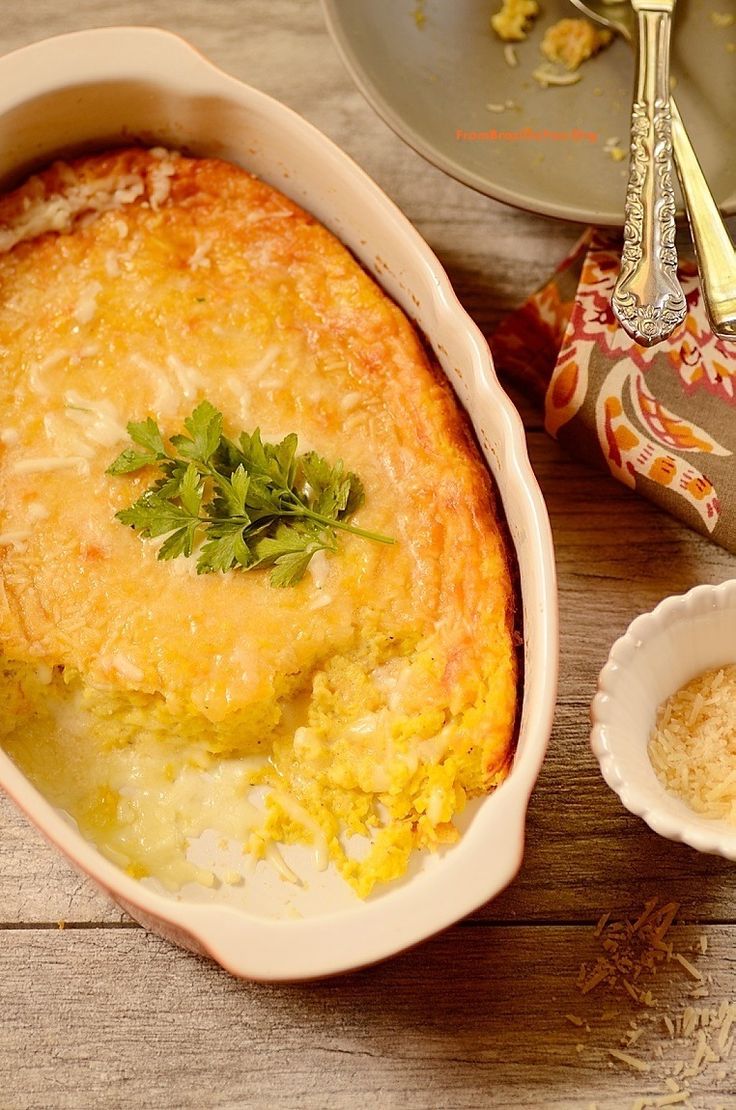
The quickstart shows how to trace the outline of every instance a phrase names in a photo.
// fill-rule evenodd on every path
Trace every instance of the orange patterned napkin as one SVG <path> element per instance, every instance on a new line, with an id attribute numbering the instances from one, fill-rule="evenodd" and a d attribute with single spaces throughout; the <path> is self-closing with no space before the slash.
<path id="1" fill-rule="evenodd" d="M 612 234 L 590 229 L 545 286 L 502 324 L 490 341 L 498 371 L 544 406 L 546 430 L 574 455 L 607 469 L 620 480 L 727 549 L 736 552 L 736 342 L 715 338 L 707 323 L 694 262 L 681 262 L 679 273 L 689 308 L 686 320 L 667 342 L 646 350 L 632 341 L 614 320 L 610 302 L 620 260 L 620 244 Z"/>

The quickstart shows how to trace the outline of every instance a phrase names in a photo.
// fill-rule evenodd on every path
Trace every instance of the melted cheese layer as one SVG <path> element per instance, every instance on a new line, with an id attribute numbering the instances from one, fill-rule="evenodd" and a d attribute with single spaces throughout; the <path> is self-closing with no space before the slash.
<path id="1" fill-rule="evenodd" d="M 56 166 L 0 200 L 0 412 L 0 640 L 6 660 L 3 741 L 34 778 L 42 778 L 43 736 L 53 734 L 58 764 L 43 786 L 51 796 L 66 764 L 88 755 L 95 768 L 86 792 L 105 788 L 121 752 L 144 765 L 187 747 L 229 760 L 267 754 L 270 796 L 260 832 L 266 841 L 325 838 L 330 856 L 361 894 L 404 871 L 411 850 L 453 839 L 452 819 L 467 797 L 488 790 L 504 776 L 511 752 L 516 693 L 511 580 L 489 479 L 449 389 L 406 319 L 329 232 L 274 188 L 225 163 L 130 149 Z M 260 427 L 265 439 L 297 431 L 301 450 L 313 448 L 361 475 L 368 496 L 354 523 L 397 538 L 390 549 L 344 534 L 336 556 L 321 557 L 298 586 L 276 591 L 261 572 L 194 575 L 193 560 L 156 561 L 157 542 L 144 542 L 113 518 L 148 484 L 148 476 L 108 477 L 105 470 L 121 448 L 126 421 L 152 415 L 169 435 L 205 396 L 223 412 L 228 434 Z M 53 669 L 54 699 L 78 698 L 97 707 L 70 726 L 68 714 L 47 712 L 49 698 L 31 681 L 39 666 Z M 127 864 L 138 874 L 167 870 L 144 835 L 126 839 Z M 107 808 L 105 820 L 84 826 L 104 847 L 122 820 Z M 359 862 L 343 846 L 352 832 L 371 837 L 371 850 Z M 68 792 L 57 802 L 89 813 L 91 802 Z"/>

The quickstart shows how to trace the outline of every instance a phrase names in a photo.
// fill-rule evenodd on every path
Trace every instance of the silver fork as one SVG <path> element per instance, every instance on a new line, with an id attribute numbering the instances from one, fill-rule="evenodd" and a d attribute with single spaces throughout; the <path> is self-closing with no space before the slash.
<path id="1" fill-rule="evenodd" d="M 686 316 L 686 301 L 677 276 L 677 256 L 675 244 L 675 211 L 669 79 L 669 46 L 671 23 L 675 0 L 630 0 L 638 23 L 637 51 L 638 69 L 631 119 L 631 150 L 625 208 L 624 241 L 620 274 L 612 298 L 612 307 L 621 325 L 640 345 L 651 346 L 667 338 Z"/>
<path id="2" fill-rule="evenodd" d="M 692 235 L 698 259 L 704 305 L 714 334 L 726 339 L 736 338 L 736 250 L 710 190 L 676 105 L 675 98 L 670 97 L 672 137 L 676 166 L 687 210 Z M 636 43 L 638 15 L 626 0 L 617 3 L 604 0 L 570 0 L 581 12 L 618 33 L 633 47 Z"/>

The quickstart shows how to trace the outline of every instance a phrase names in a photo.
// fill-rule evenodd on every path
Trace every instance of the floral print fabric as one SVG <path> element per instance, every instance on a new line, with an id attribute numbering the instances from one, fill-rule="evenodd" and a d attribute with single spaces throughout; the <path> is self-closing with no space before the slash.
<path id="1" fill-rule="evenodd" d="M 621 247 L 611 235 L 591 229 L 545 286 L 503 323 L 490 342 L 498 370 L 544 405 L 545 427 L 574 455 L 606 467 L 614 476 L 731 551 L 736 551 L 736 471 L 733 454 L 736 450 L 736 342 L 720 340 L 709 330 L 694 262 L 681 262 L 680 277 L 688 305 L 687 318 L 667 342 L 648 349 L 638 346 L 618 325 L 611 310 L 611 295 L 618 271 Z"/>

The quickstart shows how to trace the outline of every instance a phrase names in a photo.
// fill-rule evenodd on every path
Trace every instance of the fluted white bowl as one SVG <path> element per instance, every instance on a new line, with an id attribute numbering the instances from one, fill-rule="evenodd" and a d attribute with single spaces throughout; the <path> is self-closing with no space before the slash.
<path id="1" fill-rule="evenodd" d="M 736 579 L 717 585 L 699 585 L 685 594 L 666 598 L 651 612 L 637 617 L 612 649 L 598 680 L 598 690 L 591 707 L 592 726 L 591 743 L 606 782 L 631 812 L 644 820 L 654 831 L 666 838 L 684 843 L 700 851 L 736 860 L 736 825 L 702 816 L 666 790 L 654 771 L 647 751 L 658 707 L 678 689 L 703 672 L 736 662 Z"/>

